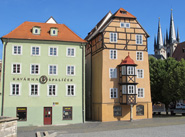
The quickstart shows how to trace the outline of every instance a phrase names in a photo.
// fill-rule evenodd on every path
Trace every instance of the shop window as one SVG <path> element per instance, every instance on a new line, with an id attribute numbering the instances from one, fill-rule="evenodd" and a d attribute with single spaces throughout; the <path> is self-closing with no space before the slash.
<path id="1" fill-rule="evenodd" d="M 18 117 L 18 121 L 27 121 L 27 108 L 25 107 L 17 107 L 17 115 L 16 116 Z"/>
<path id="2" fill-rule="evenodd" d="M 143 105 L 140 105 L 136 106 L 136 115 L 139 116 L 143 116 L 144 114 L 144 106 Z"/>
<path id="3" fill-rule="evenodd" d="M 63 120 L 72 120 L 72 107 L 63 107 Z"/>
<path id="4" fill-rule="evenodd" d="M 120 106 L 114 106 L 114 116 L 122 116 L 122 107 Z"/>

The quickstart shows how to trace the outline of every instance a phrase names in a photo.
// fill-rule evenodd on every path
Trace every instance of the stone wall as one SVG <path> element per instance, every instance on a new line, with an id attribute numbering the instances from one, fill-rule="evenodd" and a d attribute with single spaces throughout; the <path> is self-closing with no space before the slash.
<path id="1" fill-rule="evenodd" d="M 0 137 L 17 137 L 17 118 L 4 117 L 0 117 Z"/>

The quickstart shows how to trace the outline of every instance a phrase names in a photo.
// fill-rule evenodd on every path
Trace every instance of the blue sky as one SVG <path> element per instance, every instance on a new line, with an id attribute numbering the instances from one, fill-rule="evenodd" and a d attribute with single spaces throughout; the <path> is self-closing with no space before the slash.
<path id="1" fill-rule="evenodd" d="M 153 54 L 153 49 L 154 37 L 157 33 L 158 21 L 159 16 L 161 20 L 162 31 L 163 35 L 164 35 L 170 24 L 170 13 L 172 8 L 173 10 L 174 20 L 176 29 L 179 28 L 180 38 L 181 42 L 185 41 L 185 33 L 183 33 L 185 29 L 185 10 L 184 6 L 185 4 L 185 0 L 0 0 L 1 7 L 0 10 L 1 15 L 0 28 L 0 37 L 7 34 L 25 21 L 41 22 L 45 22 L 52 15 L 58 23 L 65 24 L 77 34 L 82 38 L 85 38 L 88 32 L 110 11 L 113 13 L 117 11 L 121 7 L 129 12 L 134 15 L 150 36 L 148 39 L 148 50 L 149 54 Z M 2 49 L 3 45 L 0 43 L 0 59 L 2 55 Z"/>

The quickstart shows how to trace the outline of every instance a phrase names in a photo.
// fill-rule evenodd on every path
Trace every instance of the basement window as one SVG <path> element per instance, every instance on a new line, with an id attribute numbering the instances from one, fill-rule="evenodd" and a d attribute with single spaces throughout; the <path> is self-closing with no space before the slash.
<path id="1" fill-rule="evenodd" d="M 19 120 L 17 121 L 27 121 L 27 108 L 25 107 L 17 107 L 17 115 L 15 116 L 17 116 Z"/>

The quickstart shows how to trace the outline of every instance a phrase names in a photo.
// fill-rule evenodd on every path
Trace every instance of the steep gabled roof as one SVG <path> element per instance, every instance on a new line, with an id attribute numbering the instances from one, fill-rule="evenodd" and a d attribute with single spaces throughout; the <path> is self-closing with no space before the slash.
<path id="1" fill-rule="evenodd" d="M 117 17 L 131 18 L 137 19 L 136 18 L 136 17 L 124 9 L 122 8 L 121 8 L 116 12 L 115 12 L 114 16 Z"/>
<path id="2" fill-rule="evenodd" d="M 111 21 L 112 19 L 117 17 L 120 18 L 127 18 L 136 19 L 136 21 L 144 31 L 147 35 L 148 38 L 149 36 L 148 34 L 137 20 L 135 16 L 130 13 L 122 8 L 121 8 L 118 10 L 113 14 L 109 11 L 97 24 L 88 34 L 85 39 L 85 40 L 89 41 L 90 40 L 95 36 L 105 30 L 107 26 Z"/>
<path id="3" fill-rule="evenodd" d="M 101 29 L 104 24 L 106 24 L 111 17 L 112 15 L 111 11 L 109 11 L 96 25 L 88 34 L 88 36 L 84 39 L 87 40 L 91 37 L 97 35 L 95 34 L 99 33 L 100 28 Z"/>
<path id="4" fill-rule="evenodd" d="M 31 22 L 27 22 L 27 21 L 23 23 L 15 29 L 6 35 L 2 37 L 2 39 L 4 38 L 17 39 L 21 39 L 38 40 L 44 40 L 59 41 L 76 42 L 87 42 L 81 38 L 77 35 L 64 24 L 59 24 L 45 23 Z M 34 35 L 32 32 L 33 27 L 40 27 L 41 31 L 40 35 Z M 58 35 L 56 36 L 51 36 L 50 33 L 50 28 L 57 28 L 58 30 Z"/>

